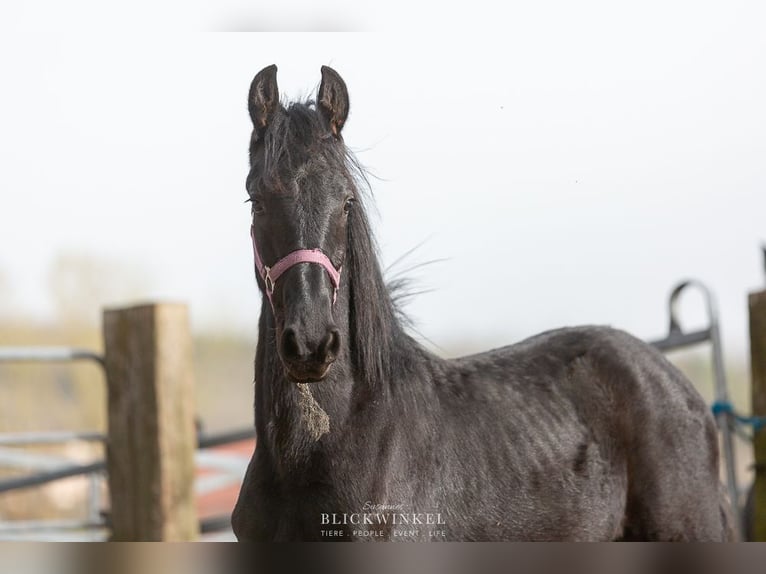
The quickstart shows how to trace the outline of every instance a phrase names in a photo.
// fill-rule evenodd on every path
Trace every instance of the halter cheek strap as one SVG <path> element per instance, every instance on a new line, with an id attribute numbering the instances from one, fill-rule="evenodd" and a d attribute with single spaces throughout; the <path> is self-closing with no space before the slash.
<path id="1" fill-rule="evenodd" d="M 255 239 L 254 227 L 251 226 L 251 234 L 256 272 L 260 275 L 264 283 L 269 300 L 273 308 L 273 302 L 272 298 L 276 281 L 290 268 L 301 263 L 312 263 L 320 265 L 325 269 L 334 287 L 333 298 L 333 305 L 336 303 L 342 267 L 336 269 L 328 257 L 320 249 L 302 249 L 291 252 L 279 260 L 271 267 L 264 265 L 259 253 Z"/>

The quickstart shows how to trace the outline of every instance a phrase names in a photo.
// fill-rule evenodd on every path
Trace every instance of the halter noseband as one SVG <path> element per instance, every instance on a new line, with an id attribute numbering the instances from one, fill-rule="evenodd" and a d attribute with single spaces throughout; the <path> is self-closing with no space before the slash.
<path id="1" fill-rule="evenodd" d="M 264 265 L 257 248 L 253 226 L 251 226 L 251 234 L 256 271 L 263 280 L 268 298 L 273 308 L 272 297 L 276 281 L 290 268 L 301 263 L 312 263 L 321 265 L 327 273 L 334 287 L 333 298 L 333 306 L 336 302 L 340 281 L 342 266 L 336 269 L 330 259 L 320 249 L 301 249 L 293 251 L 280 259 L 271 267 Z"/>

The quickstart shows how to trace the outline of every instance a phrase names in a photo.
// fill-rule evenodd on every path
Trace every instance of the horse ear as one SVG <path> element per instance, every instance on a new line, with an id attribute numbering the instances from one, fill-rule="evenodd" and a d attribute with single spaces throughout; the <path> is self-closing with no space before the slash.
<path id="1" fill-rule="evenodd" d="M 348 92 L 344 81 L 336 71 L 327 66 L 322 66 L 321 69 L 322 78 L 318 94 L 318 108 L 328 123 L 332 132 L 336 137 L 340 137 L 340 133 L 347 118 L 349 110 L 349 101 Z"/>
<path id="2" fill-rule="evenodd" d="M 254 78 L 250 87 L 248 101 L 248 108 L 254 127 L 257 136 L 260 137 L 273 117 L 279 106 L 279 95 L 276 77 L 277 73 L 277 65 L 271 65 L 261 70 Z"/>

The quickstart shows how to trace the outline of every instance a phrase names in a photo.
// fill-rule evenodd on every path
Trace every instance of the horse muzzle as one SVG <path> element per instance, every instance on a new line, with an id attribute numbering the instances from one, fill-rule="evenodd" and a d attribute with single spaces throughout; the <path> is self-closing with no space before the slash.
<path id="1" fill-rule="evenodd" d="M 326 377 L 340 350 L 340 331 L 334 326 L 328 327 L 320 337 L 307 337 L 295 328 L 289 326 L 284 328 L 279 336 L 279 355 L 290 379 L 300 383 L 319 382 Z"/>

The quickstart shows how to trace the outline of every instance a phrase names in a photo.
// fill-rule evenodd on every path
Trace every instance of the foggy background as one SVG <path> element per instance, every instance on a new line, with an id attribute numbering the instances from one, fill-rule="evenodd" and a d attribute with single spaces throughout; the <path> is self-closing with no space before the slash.
<path id="1" fill-rule="evenodd" d="M 695 6 L 689 12 L 648 16 L 628 28 L 607 27 L 602 20 L 552 21 L 539 28 L 509 18 L 505 32 L 468 36 L 445 34 L 308 35 L 71 33 L 63 31 L 2 38 L 3 72 L 0 192 L 0 280 L 2 316 L 54 320 L 58 313 L 83 313 L 95 321 L 101 304 L 166 298 L 190 303 L 195 329 L 254 334 L 259 307 L 248 236 L 249 206 L 243 204 L 250 126 L 245 98 L 251 77 L 266 64 L 278 63 L 280 94 L 289 99 L 314 96 L 322 63 L 335 67 L 348 83 L 352 107 L 344 138 L 370 172 L 379 215 L 375 220 L 384 266 L 421 244 L 394 272 L 433 259 L 444 260 L 411 273 L 418 288 L 433 290 L 413 299 L 407 310 L 423 335 L 443 350 L 474 340 L 478 346 L 497 346 L 557 325 L 605 322 L 649 339 L 666 329 L 665 298 L 677 279 L 697 276 L 719 296 L 726 347 L 743 355 L 746 349 L 746 291 L 764 285 L 759 246 L 765 237 L 766 81 L 762 65 L 766 41 L 757 19 L 733 9 L 722 14 Z M 684 313 L 698 317 L 696 301 Z"/>
<path id="2" fill-rule="evenodd" d="M 343 135 L 369 173 L 376 206 L 373 219 L 384 268 L 401 259 L 387 274 L 412 277 L 415 296 L 406 307 L 425 346 L 448 357 L 508 344 L 547 329 L 576 324 L 610 324 L 648 340 L 663 337 L 667 329 L 667 295 L 679 280 L 692 277 L 704 281 L 717 296 L 733 403 L 749 412 L 747 292 L 765 287 L 760 247 L 766 239 L 766 6 L 757 2 L 644 2 L 633 7 L 607 2 L 536 2 L 521 6 L 477 1 L 466 4 L 332 2 L 264 5 L 236 0 L 114 4 L 77 0 L 5 3 L 0 14 L 0 345 L 75 345 L 101 351 L 100 320 L 103 307 L 150 301 L 182 301 L 191 307 L 199 419 L 210 429 L 252 424 L 252 366 L 260 301 L 254 277 L 245 188 L 250 122 L 245 101 L 251 79 L 262 68 L 276 62 L 282 99 L 313 98 L 323 63 L 335 67 L 349 86 L 352 110 Z M 105 428 L 103 376 L 94 366 L 4 365 L 0 370 L 0 431 Z M 79 512 L 75 494 L 29 492 L 3 501 L 0 516 L 30 518 Z M 708 348 L 671 355 L 709 401 L 713 398 Z M 690 295 L 680 309 L 689 329 L 704 326 L 701 301 Z M 750 447 L 740 442 L 742 473 L 751 459 Z M 66 451 L 69 458 L 87 460 L 94 453 Z M 307 34 L 306 30 L 365 33 Z"/>

